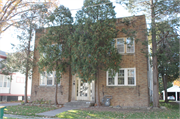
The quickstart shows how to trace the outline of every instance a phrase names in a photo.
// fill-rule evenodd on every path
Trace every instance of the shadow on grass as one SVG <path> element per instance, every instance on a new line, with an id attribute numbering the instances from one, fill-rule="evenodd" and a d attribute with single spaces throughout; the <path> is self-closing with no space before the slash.
<path id="1" fill-rule="evenodd" d="M 174 102 L 171 102 L 167 103 L 161 102 L 160 105 L 163 106 L 167 107 L 167 110 L 161 110 L 163 109 L 158 110 L 154 110 L 139 112 L 133 112 L 129 111 L 127 112 L 123 112 L 120 110 L 113 112 L 101 111 L 83 110 L 70 110 L 56 115 L 56 117 L 61 118 L 73 118 L 77 119 L 88 118 L 93 118 L 104 119 L 104 118 L 108 119 L 115 118 L 113 119 L 125 118 L 129 119 L 130 118 L 141 118 L 145 119 L 156 118 L 179 118 L 180 116 L 179 110 L 179 106 L 178 103 Z"/>

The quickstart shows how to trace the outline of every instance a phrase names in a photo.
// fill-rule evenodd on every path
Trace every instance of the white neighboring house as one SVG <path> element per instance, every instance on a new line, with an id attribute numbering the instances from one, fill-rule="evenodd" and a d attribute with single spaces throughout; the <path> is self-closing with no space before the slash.
<path id="1" fill-rule="evenodd" d="M 148 82 L 149 94 L 149 98 L 150 102 L 153 102 L 153 67 L 151 67 L 151 63 L 150 63 L 152 59 L 153 58 L 149 56 L 148 59 Z M 150 46 L 148 46 L 148 53 L 150 53 Z"/>
<path id="2" fill-rule="evenodd" d="M 12 73 L 12 79 L 10 82 L 9 77 L 10 76 L 5 75 L 0 72 L 0 101 L 13 101 L 22 100 L 24 99 L 25 85 L 25 75 L 18 72 Z M 30 97 L 31 91 L 31 84 L 32 80 L 30 79 L 28 79 L 28 83 L 27 96 Z M 7 53 L 6 53 L 2 51 L 0 51 L 0 61 L 3 60 L 5 60 L 7 57 Z"/>
<path id="3" fill-rule="evenodd" d="M 173 86 L 167 89 L 167 96 L 174 96 L 175 97 L 175 101 L 180 101 L 180 86 L 173 85 Z M 163 100 L 165 100 L 165 97 L 164 90 L 162 91 L 163 95 Z"/>

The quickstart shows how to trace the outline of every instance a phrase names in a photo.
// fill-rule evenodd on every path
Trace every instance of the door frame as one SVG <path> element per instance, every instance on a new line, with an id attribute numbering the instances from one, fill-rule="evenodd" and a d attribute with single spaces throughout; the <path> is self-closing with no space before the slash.
<path id="1" fill-rule="evenodd" d="M 80 90 L 80 79 L 77 75 L 74 77 L 75 87 L 75 100 L 82 100 L 95 101 L 95 81 L 93 81 L 89 84 L 88 82 L 88 88 L 89 86 L 90 87 L 91 84 L 92 86 L 92 96 L 90 96 L 90 88 L 89 88 L 88 89 L 88 95 L 87 99 L 82 99 L 84 98 L 81 99 L 78 95 L 77 97 L 77 84 L 79 89 L 78 90 Z"/>

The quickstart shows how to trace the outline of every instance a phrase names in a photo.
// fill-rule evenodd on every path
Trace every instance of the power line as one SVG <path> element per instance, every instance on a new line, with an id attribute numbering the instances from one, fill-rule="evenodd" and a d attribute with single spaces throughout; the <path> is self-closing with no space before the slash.
<path id="1" fill-rule="evenodd" d="M 99 4 L 88 6 L 80 8 L 74 9 L 70 9 L 70 11 L 81 10 L 82 8 L 86 8 L 93 7 L 106 4 L 114 3 L 116 1 L 112 1 L 112 2 L 101 3 Z M 15 21 L 20 19 L 19 17 L 18 19 L 6 20 L 4 20 L 0 21 L 0 23 L 10 21 Z M 27 17 L 27 19 L 31 18 L 32 17 Z"/>

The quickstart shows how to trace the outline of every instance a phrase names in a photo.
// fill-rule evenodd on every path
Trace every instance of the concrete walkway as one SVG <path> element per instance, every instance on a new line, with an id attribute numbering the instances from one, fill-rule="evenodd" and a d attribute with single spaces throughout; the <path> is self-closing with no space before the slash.
<path id="1" fill-rule="evenodd" d="M 0 106 L 13 106 L 21 104 L 22 103 L 0 103 Z"/>
<path id="2" fill-rule="evenodd" d="M 58 109 L 45 112 L 36 114 L 36 115 L 47 116 L 49 117 L 54 116 L 57 114 L 70 110 L 78 109 L 80 108 L 74 107 L 63 107 L 59 109 Z"/>
<path id="3" fill-rule="evenodd" d="M 59 118 L 55 118 L 43 117 L 38 117 L 28 116 L 16 115 L 8 114 L 4 114 L 4 116 L 3 117 L 8 119 L 9 118 L 23 119 L 57 119 Z"/>

